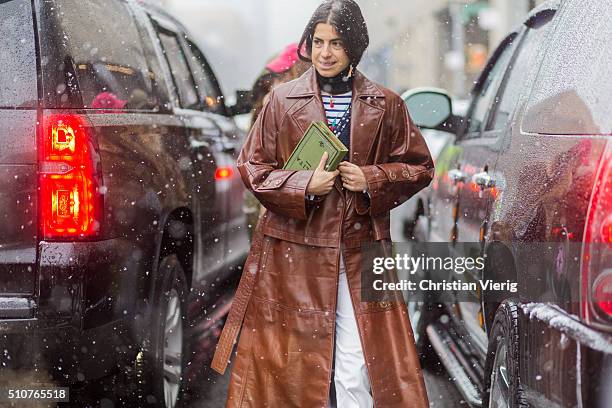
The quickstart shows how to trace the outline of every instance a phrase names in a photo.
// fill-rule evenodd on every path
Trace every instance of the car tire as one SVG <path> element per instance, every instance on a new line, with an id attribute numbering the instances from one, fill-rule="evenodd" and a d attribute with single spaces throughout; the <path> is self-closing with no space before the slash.
<path id="1" fill-rule="evenodd" d="M 417 209 L 412 218 L 408 219 L 404 219 L 402 226 L 402 233 L 405 240 L 415 240 L 425 242 L 428 240 L 429 230 L 429 220 L 424 211 L 423 207 L 423 203 L 419 201 Z"/>
<path id="2" fill-rule="evenodd" d="M 436 352 L 431 344 L 426 330 L 429 325 L 439 319 L 444 312 L 444 305 L 434 301 L 426 295 L 421 299 L 411 299 L 405 293 L 405 300 L 412 328 L 417 351 L 419 354 L 420 362 L 423 367 L 433 368 L 439 366 L 440 362 Z"/>
<path id="3" fill-rule="evenodd" d="M 413 300 L 405 296 L 405 298 L 411 322 L 417 350 L 422 367 L 435 368 L 440 367 L 440 361 L 430 342 L 426 330 L 428 325 L 438 320 L 443 313 L 444 307 L 441 303 L 435 302 L 425 294 L 423 300 Z M 421 214 L 422 210 L 422 204 L 418 204 L 421 210 L 416 216 L 415 221 L 406 221 L 404 227 L 404 232 L 407 239 L 411 239 L 417 242 L 427 242 L 428 238 L 429 220 L 425 215 Z M 426 279 L 424 274 L 421 279 Z M 407 229 L 410 224 L 410 230 Z M 421 270 L 420 273 L 425 273 Z"/>
<path id="4" fill-rule="evenodd" d="M 409 240 L 414 238 L 414 231 L 416 227 L 417 221 L 416 219 L 405 219 L 403 223 L 403 227 L 402 232 L 404 239 Z"/>
<path id="5" fill-rule="evenodd" d="M 185 395 L 185 386 L 184 375 L 188 358 L 188 343 L 185 339 L 185 331 L 188 326 L 186 316 L 186 301 L 188 289 L 182 266 L 175 255 L 169 255 L 162 259 L 159 266 L 157 283 L 151 309 L 151 322 L 148 333 L 136 358 L 135 364 L 138 375 L 138 392 L 136 397 L 139 402 L 139 407 L 177 408 Z"/>
<path id="6" fill-rule="evenodd" d="M 431 368 L 439 367 L 440 363 L 438 356 L 430 342 L 427 332 L 426 332 L 428 325 L 438 320 L 443 313 L 443 305 L 425 301 L 423 302 L 415 302 L 409 305 L 409 312 L 411 315 L 411 321 L 414 333 L 415 341 L 417 350 L 422 367 Z"/>
<path id="7" fill-rule="evenodd" d="M 525 395 L 520 379 L 520 371 L 519 312 L 518 305 L 513 301 L 505 300 L 497 309 L 489 338 L 489 342 L 485 367 L 485 391 L 483 397 L 483 407 L 494 408 L 525 408 L 529 406 L 526 400 Z"/>

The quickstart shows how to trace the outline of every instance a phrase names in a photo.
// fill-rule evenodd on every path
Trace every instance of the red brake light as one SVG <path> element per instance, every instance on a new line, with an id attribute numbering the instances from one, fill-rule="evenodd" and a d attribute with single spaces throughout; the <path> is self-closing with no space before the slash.
<path id="1" fill-rule="evenodd" d="M 601 238 L 603 242 L 608 244 L 612 244 L 612 214 L 609 214 L 606 218 L 602 223 L 601 230 Z"/>
<path id="2" fill-rule="evenodd" d="M 582 307 L 582 315 L 588 322 L 598 317 L 603 318 L 607 321 L 612 318 L 612 212 L 612 162 L 612 145 L 609 144 L 602 158 L 590 202 L 585 230 L 582 263 L 582 275 L 583 283 L 582 294 L 583 298 Z"/>
<path id="3" fill-rule="evenodd" d="M 612 316 L 612 273 L 608 272 L 608 273 L 600 275 L 595 281 L 593 285 L 593 297 L 595 301 L 598 308 L 609 316 Z"/>
<path id="4" fill-rule="evenodd" d="M 215 172 L 215 180 L 217 181 L 227 179 L 232 177 L 233 175 L 233 169 L 230 167 L 218 167 Z"/>
<path id="5" fill-rule="evenodd" d="M 91 127 L 82 116 L 74 115 L 49 115 L 43 119 L 41 147 L 39 158 L 39 178 L 42 236 L 46 239 L 82 237 L 91 237 L 99 232 L 99 218 L 95 214 L 101 210 L 98 189 L 99 185 L 95 170 L 93 157 L 96 153 L 92 143 Z"/>

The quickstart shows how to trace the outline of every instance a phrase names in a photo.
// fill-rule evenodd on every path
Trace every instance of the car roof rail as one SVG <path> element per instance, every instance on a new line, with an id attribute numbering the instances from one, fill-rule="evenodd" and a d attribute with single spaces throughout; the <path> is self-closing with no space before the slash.
<path id="1" fill-rule="evenodd" d="M 182 22 L 169 12 L 163 8 L 156 2 L 149 0 L 131 0 L 139 6 L 152 17 L 156 19 L 161 21 L 166 22 L 167 28 L 173 31 L 177 30 L 179 31 L 186 32 L 186 28 Z"/>
<path id="2" fill-rule="evenodd" d="M 562 0 L 549 0 L 531 10 L 523 24 L 530 28 L 536 28 L 544 24 L 552 19 L 556 12 L 561 6 Z"/>

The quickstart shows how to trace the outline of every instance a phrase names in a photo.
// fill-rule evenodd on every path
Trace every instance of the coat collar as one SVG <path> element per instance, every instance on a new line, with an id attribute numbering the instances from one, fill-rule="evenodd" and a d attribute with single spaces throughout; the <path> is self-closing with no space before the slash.
<path id="1" fill-rule="evenodd" d="M 296 80 L 295 86 L 291 89 L 287 95 L 288 98 L 296 98 L 309 97 L 314 95 L 318 95 L 320 91 L 314 67 L 310 67 L 300 78 Z M 359 70 L 355 70 L 355 76 L 353 82 L 353 91 L 356 97 L 384 97 L 383 92 L 372 82 L 362 74 Z"/>

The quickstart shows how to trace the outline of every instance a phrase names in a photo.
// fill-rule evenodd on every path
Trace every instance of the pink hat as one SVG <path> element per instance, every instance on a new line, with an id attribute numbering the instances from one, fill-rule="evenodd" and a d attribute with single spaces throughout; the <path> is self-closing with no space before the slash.
<path id="1" fill-rule="evenodd" d="M 276 58 L 266 65 L 266 68 L 270 71 L 277 74 L 282 73 L 292 68 L 298 60 L 298 56 L 297 51 L 298 47 L 296 43 L 292 43 L 285 47 L 285 48 L 280 55 L 279 54 Z"/>
<path id="2" fill-rule="evenodd" d="M 91 107 L 99 109 L 123 109 L 127 103 L 127 101 L 119 99 L 116 95 L 110 92 L 102 92 L 97 95 L 92 102 Z"/>

